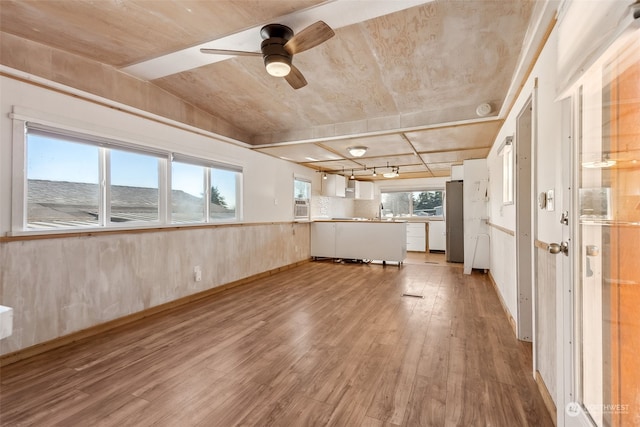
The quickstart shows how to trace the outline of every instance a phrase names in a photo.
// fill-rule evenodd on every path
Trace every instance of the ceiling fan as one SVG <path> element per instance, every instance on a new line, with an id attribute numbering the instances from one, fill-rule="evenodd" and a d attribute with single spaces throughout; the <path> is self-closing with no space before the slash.
<path id="1" fill-rule="evenodd" d="M 310 49 L 326 41 L 335 35 L 334 31 L 323 21 L 318 21 L 305 28 L 296 34 L 287 26 L 280 24 L 268 24 L 261 28 L 260 33 L 263 40 L 261 44 L 261 52 L 254 52 L 218 49 L 200 48 L 201 53 L 224 55 L 251 56 L 262 56 L 268 73 L 273 76 L 282 77 L 295 89 L 303 88 L 307 83 L 303 75 L 292 63 L 293 55 Z"/>

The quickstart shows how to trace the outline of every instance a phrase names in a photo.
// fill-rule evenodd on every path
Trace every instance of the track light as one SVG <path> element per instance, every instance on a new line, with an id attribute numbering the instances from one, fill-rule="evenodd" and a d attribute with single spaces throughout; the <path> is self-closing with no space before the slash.
<path id="1" fill-rule="evenodd" d="M 372 177 L 373 175 L 373 177 L 377 177 L 376 169 L 374 166 L 373 171 Z"/>
<path id="2" fill-rule="evenodd" d="M 399 176 L 399 167 L 392 167 L 390 172 L 385 173 L 382 175 L 386 178 L 394 178 L 398 176 Z"/>
<path id="3" fill-rule="evenodd" d="M 353 168 L 352 171 L 350 178 L 351 180 L 355 179 L 354 172 Z"/>
<path id="4" fill-rule="evenodd" d="M 323 178 L 325 181 L 328 177 L 326 172 L 324 172 L 323 174 Z"/>

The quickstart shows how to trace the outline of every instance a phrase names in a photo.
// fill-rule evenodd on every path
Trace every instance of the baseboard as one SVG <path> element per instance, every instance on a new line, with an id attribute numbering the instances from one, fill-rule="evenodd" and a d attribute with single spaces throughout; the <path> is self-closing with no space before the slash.
<path id="1" fill-rule="evenodd" d="M 311 261 L 309 260 L 304 260 L 298 262 L 267 271 L 241 279 L 194 294 L 190 295 L 119 318 L 103 323 L 63 336 L 0 356 L 0 367 L 8 365 L 66 345 L 101 334 L 105 332 L 169 310 L 198 300 L 212 296 L 233 288 L 247 284 L 254 281 L 301 265 Z"/>
<path id="2" fill-rule="evenodd" d="M 557 409 L 555 404 L 549 392 L 539 371 L 535 371 L 535 381 L 538 387 L 538 389 L 543 399 L 545 405 L 555 425 L 557 425 Z"/>
<path id="3" fill-rule="evenodd" d="M 510 313 L 504 300 L 503 299 L 499 289 L 496 282 L 492 275 L 489 269 L 488 275 L 491 283 L 495 290 L 500 302 L 503 309 L 508 319 L 514 334 L 516 337 L 518 336 L 517 331 L 516 323 L 514 319 Z"/>

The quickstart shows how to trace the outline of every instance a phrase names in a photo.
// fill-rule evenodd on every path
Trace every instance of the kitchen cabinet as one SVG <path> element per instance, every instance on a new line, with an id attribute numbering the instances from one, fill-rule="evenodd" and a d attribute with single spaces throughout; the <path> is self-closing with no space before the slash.
<path id="1" fill-rule="evenodd" d="M 332 258 L 336 258 L 336 229 L 335 222 L 313 222 L 311 228 L 311 236 L 310 240 L 311 246 L 311 257 Z"/>
<path id="2" fill-rule="evenodd" d="M 322 195 L 330 197 L 345 197 L 346 182 L 346 178 L 342 175 L 332 174 L 327 174 L 325 179 L 322 180 Z"/>
<path id="3" fill-rule="evenodd" d="M 346 190 L 346 197 L 351 198 L 369 200 L 373 200 L 374 196 L 374 184 L 371 182 L 365 181 L 349 180 Z"/>
<path id="4" fill-rule="evenodd" d="M 428 249 L 426 247 L 427 239 L 427 231 L 428 223 L 421 222 L 417 223 L 407 223 L 407 251 L 424 252 Z"/>
<path id="5" fill-rule="evenodd" d="M 376 260 L 402 263 L 406 257 L 407 244 L 406 222 L 384 221 L 317 221 L 311 224 L 311 256 L 343 259 Z"/>
<path id="6" fill-rule="evenodd" d="M 445 251 L 446 245 L 446 238 L 445 221 L 429 221 L 429 232 L 428 236 L 429 238 L 428 243 L 429 251 Z"/>

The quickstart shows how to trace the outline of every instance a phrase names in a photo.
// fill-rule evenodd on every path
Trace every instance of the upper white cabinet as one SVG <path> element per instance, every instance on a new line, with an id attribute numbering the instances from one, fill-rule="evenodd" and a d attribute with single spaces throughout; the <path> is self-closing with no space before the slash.
<path id="1" fill-rule="evenodd" d="M 350 198 L 372 200 L 374 197 L 374 185 L 372 182 L 366 181 L 349 180 L 346 190 L 346 197 Z"/>
<path id="2" fill-rule="evenodd" d="M 322 180 L 322 195 L 332 197 L 345 197 L 346 181 L 345 177 L 342 175 L 332 174 L 328 174 L 325 179 Z"/>

